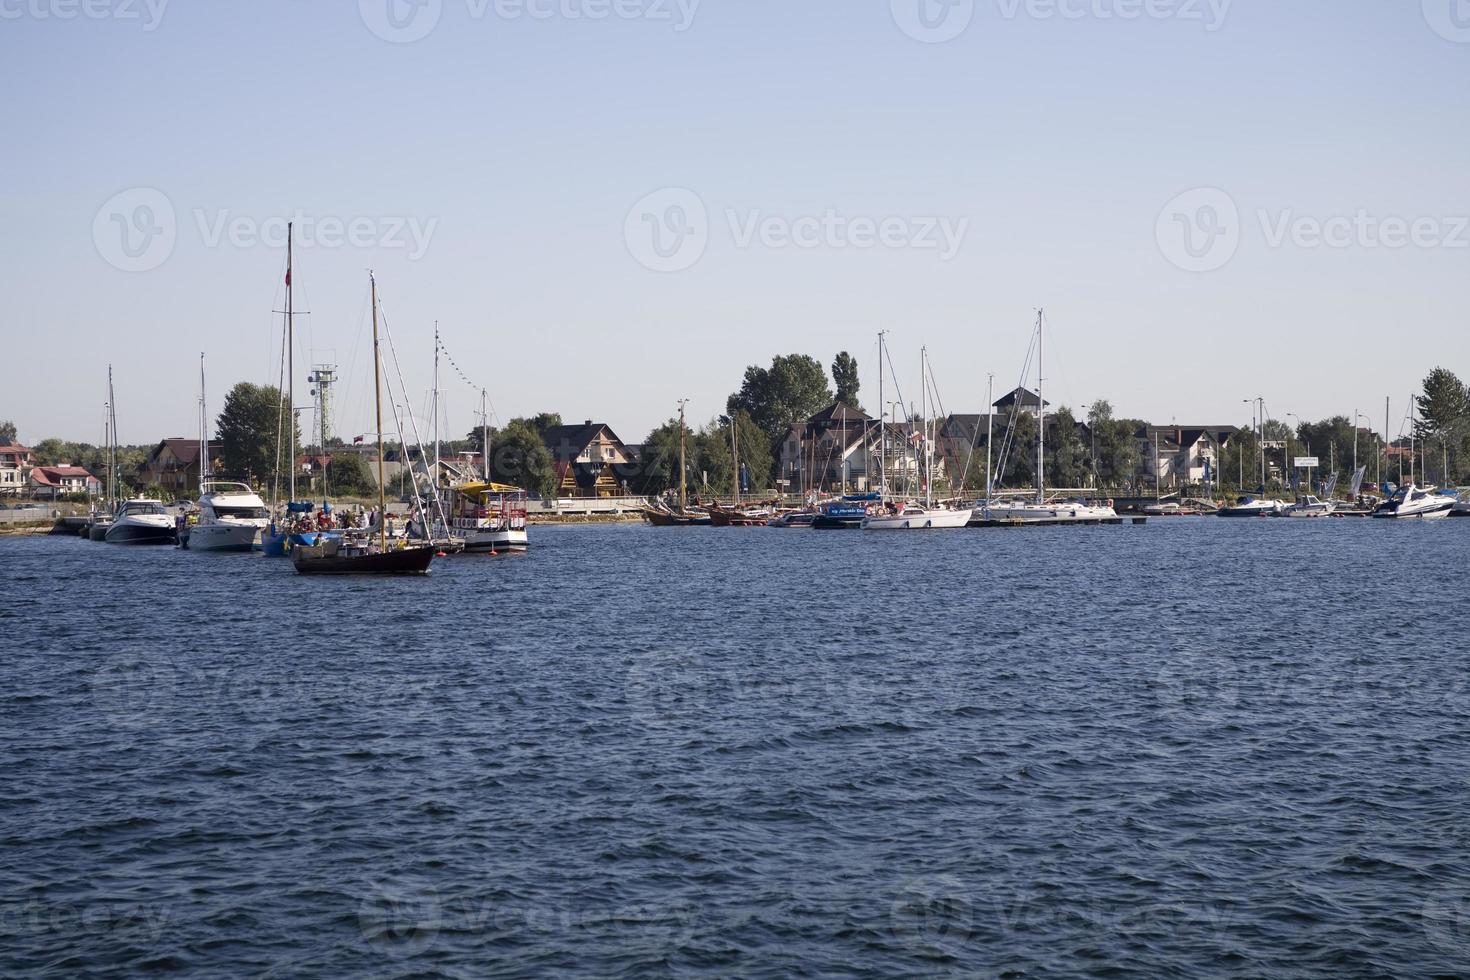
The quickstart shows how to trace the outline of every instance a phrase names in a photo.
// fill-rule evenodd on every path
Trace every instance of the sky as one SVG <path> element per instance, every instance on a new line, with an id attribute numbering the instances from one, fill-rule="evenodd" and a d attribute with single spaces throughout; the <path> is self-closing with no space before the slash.
<path id="1" fill-rule="evenodd" d="M 0 411 L 30 444 L 51 437 L 100 442 L 108 365 L 114 370 L 119 437 L 129 443 L 196 433 L 202 352 L 211 415 L 234 382 L 276 383 L 280 370 L 285 220 L 295 221 L 296 403 L 308 404 L 312 363 L 339 365 L 333 428 L 346 439 L 373 428 L 367 269 L 374 269 L 395 353 L 392 401 L 426 427 L 436 324 L 455 366 L 442 365 L 446 432 L 467 432 L 486 387 L 495 422 L 544 411 L 608 422 L 627 442 L 639 441 L 687 398 L 694 423 L 717 416 L 747 367 L 786 353 L 859 358 L 865 407 L 876 410 L 877 332 L 886 331 L 905 397 L 917 400 L 920 348 L 928 348 L 946 410 L 980 412 L 991 373 L 998 395 L 1019 382 L 1036 308 L 1047 309 L 1047 399 L 1078 408 L 1105 397 L 1121 415 L 1182 424 L 1248 424 L 1256 396 L 1279 418 L 1364 414 L 1381 430 L 1387 397 L 1395 435 L 1412 392 L 1436 364 L 1470 377 L 1470 125 L 1470 2 L 1462 0 L 359 0 L 186 4 L 155 0 L 0 0 L 0 75 L 4 80 L 0 258 Z"/>

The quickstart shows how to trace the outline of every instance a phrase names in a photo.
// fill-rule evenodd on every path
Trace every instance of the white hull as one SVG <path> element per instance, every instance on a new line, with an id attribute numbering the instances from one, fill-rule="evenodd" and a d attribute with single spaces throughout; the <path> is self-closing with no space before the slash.
<path id="1" fill-rule="evenodd" d="M 982 508 L 977 511 L 985 520 L 1014 523 L 1043 523 L 1050 524 L 1086 523 L 1117 519 L 1115 508 L 1079 504 L 1033 505 L 1001 505 Z"/>
<path id="2" fill-rule="evenodd" d="M 196 551 L 252 551 L 264 525 L 221 522 L 210 524 L 200 524 L 190 528 L 188 535 L 188 549 Z"/>
<path id="3" fill-rule="evenodd" d="M 1414 520 L 1434 520 L 1448 518 L 1453 507 L 1444 507 L 1439 509 L 1429 510 L 1421 510 L 1408 513 L 1387 512 L 1383 513 L 1374 512 L 1371 516 L 1376 518 L 1387 519 Z"/>
<path id="4" fill-rule="evenodd" d="M 864 530 L 918 530 L 966 527 L 972 515 L 972 510 L 917 510 L 897 515 L 870 516 L 863 519 L 861 525 Z"/>
<path id="5" fill-rule="evenodd" d="M 463 538 L 465 551 L 475 551 L 480 552 L 514 550 L 528 550 L 528 533 L 525 529 L 513 530 L 493 530 L 489 529 L 469 530 L 456 528 L 455 533 Z"/>

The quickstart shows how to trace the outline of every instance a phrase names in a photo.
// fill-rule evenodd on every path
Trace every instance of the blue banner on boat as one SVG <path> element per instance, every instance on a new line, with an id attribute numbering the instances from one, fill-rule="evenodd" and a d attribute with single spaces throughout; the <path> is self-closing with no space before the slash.
<path id="1" fill-rule="evenodd" d="M 287 510 L 292 513 L 308 513 L 312 512 L 315 506 L 314 502 L 308 501 L 293 501 L 287 503 Z"/>

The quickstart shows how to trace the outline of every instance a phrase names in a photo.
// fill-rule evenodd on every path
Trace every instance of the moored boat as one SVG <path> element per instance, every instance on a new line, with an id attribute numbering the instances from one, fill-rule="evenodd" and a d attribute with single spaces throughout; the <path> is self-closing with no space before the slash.
<path id="1" fill-rule="evenodd" d="M 1290 518 L 1314 518 L 1331 516 L 1336 509 L 1334 501 L 1323 501 L 1312 495 L 1298 495 L 1295 502 L 1279 510 L 1275 516 Z"/>
<path id="2" fill-rule="evenodd" d="M 961 509 L 901 505 L 893 511 L 867 515 L 861 522 L 861 527 L 866 530 L 908 530 L 956 528 L 966 527 L 972 516 L 972 510 L 967 508 Z"/>
<path id="3" fill-rule="evenodd" d="M 1456 506 L 1456 497 L 1441 492 L 1433 486 L 1420 487 L 1413 484 L 1409 484 L 1400 488 L 1370 514 L 1375 518 L 1400 519 L 1441 519 L 1449 516 Z"/>
<path id="4" fill-rule="evenodd" d="M 1234 505 L 1225 506 L 1216 511 L 1216 516 L 1229 518 L 1274 516 L 1282 508 L 1282 504 L 1278 501 L 1252 495 L 1248 495 L 1240 498 Z"/>
<path id="5" fill-rule="evenodd" d="M 454 487 L 450 527 L 453 537 L 463 541 L 463 551 L 470 552 L 526 551 L 529 543 L 527 519 L 527 492 L 522 488 L 485 481 L 460 484 Z"/>
<path id="6" fill-rule="evenodd" d="M 158 501 L 144 498 L 134 498 L 121 504 L 103 538 L 107 543 L 133 545 L 172 544 L 176 541 L 176 526 L 173 518 Z"/>

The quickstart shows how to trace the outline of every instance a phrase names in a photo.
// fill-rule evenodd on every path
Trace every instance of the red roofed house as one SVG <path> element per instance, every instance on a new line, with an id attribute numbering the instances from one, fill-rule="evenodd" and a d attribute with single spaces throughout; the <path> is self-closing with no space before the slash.
<path id="1" fill-rule="evenodd" d="M 71 494 L 94 494 L 100 492 L 101 485 L 99 480 L 83 467 L 73 465 L 33 466 L 29 476 L 29 485 L 32 495 L 38 499 L 54 499 Z"/>
<path id="2" fill-rule="evenodd" d="M 171 491 L 180 493 L 197 488 L 199 481 L 199 446 L 197 440 L 178 437 L 163 440 L 153 448 L 138 469 L 140 481 L 146 486 L 156 485 Z"/>
<path id="3" fill-rule="evenodd" d="M 0 495 L 9 496 L 20 496 L 27 491 L 26 481 L 34 462 L 33 450 L 18 444 L 0 444 Z"/>

